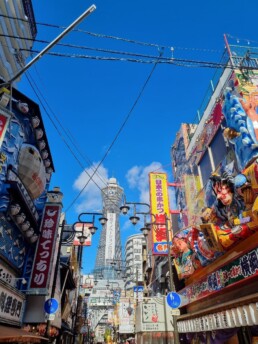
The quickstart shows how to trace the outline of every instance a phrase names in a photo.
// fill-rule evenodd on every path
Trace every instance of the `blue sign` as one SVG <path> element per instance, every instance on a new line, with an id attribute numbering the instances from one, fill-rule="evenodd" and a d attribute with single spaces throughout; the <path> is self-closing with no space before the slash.
<path id="1" fill-rule="evenodd" d="M 179 294 L 175 292 L 170 292 L 167 296 L 166 298 L 167 302 L 168 305 L 172 308 L 178 308 L 180 306 L 181 302 L 181 298 Z"/>
<path id="2" fill-rule="evenodd" d="M 143 286 L 134 286 L 133 288 L 134 292 L 143 292 L 143 288 L 144 290 Z"/>
<path id="3" fill-rule="evenodd" d="M 54 314 L 57 310 L 59 306 L 58 302 L 55 298 L 51 298 L 47 300 L 46 300 L 44 305 L 44 309 L 46 313 L 50 314 Z"/>

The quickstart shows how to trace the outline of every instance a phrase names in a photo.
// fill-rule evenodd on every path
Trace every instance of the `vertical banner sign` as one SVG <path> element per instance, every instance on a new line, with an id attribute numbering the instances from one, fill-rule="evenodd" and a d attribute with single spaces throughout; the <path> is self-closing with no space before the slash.
<path id="1" fill-rule="evenodd" d="M 42 219 L 40 232 L 41 232 L 34 261 L 31 278 L 30 285 L 30 289 L 36 289 L 30 291 L 31 294 L 38 293 L 46 294 L 49 285 L 50 267 L 52 262 L 54 251 L 55 244 L 58 231 L 59 221 L 61 210 L 61 205 L 46 204 L 44 212 Z"/>
<path id="2" fill-rule="evenodd" d="M 75 232 L 76 231 L 78 232 L 75 236 L 73 243 L 74 246 L 91 246 L 92 240 L 92 235 L 89 228 L 93 226 L 93 224 L 91 223 L 83 223 L 79 222 L 74 225 Z M 86 237 L 86 239 L 84 243 L 82 244 L 80 243 L 79 238 L 82 234 L 83 233 Z"/>
<path id="3" fill-rule="evenodd" d="M 105 257 L 106 260 L 111 260 L 114 258 L 115 252 L 115 247 L 116 243 L 115 243 L 116 223 L 116 213 L 107 213 L 107 218 L 108 220 L 106 226 L 106 234 L 107 232 L 106 238 Z"/>
<path id="4" fill-rule="evenodd" d="M 169 201 L 167 183 L 167 175 L 164 173 L 149 173 L 150 189 L 151 212 L 155 217 L 155 224 L 152 228 L 152 251 L 154 255 L 167 255 L 168 252 L 167 247 L 167 241 L 171 239 L 171 221 L 167 221 L 170 238 L 167 238 L 166 229 L 166 216 L 170 217 Z"/>
<path id="5" fill-rule="evenodd" d="M 119 333 L 134 333 L 134 325 L 135 313 L 134 304 L 131 304 L 130 299 L 124 298 L 122 299 L 120 299 L 119 308 L 119 317 L 120 321 L 119 326 Z"/>

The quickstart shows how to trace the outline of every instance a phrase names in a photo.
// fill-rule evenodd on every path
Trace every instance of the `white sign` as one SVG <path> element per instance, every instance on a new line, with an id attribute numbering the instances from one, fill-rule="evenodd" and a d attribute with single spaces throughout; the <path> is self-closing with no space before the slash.
<path id="1" fill-rule="evenodd" d="M 218 312 L 192 319 L 179 321 L 177 322 L 178 326 L 179 333 L 194 332 L 199 332 L 230 328 L 245 326 L 250 326 L 258 324 L 258 312 L 257 308 L 255 304 L 248 304 L 250 305 L 241 306 L 223 311 Z"/>
<path id="2" fill-rule="evenodd" d="M 0 266 L 0 280 L 2 280 L 7 283 L 13 285 L 11 286 L 15 286 L 16 285 L 17 277 L 16 277 L 7 269 L 3 266 Z"/>
<path id="3" fill-rule="evenodd" d="M 134 310 L 134 304 L 130 304 L 132 303 L 128 300 L 130 299 L 124 298 L 125 299 L 120 298 L 119 311 L 119 317 L 120 321 L 119 328 L 119 333 L 134 333 L 134 319 L 135 315 Z M 132 312 L 128 311 L 129 308 L 132 308 Z"/>
<path id="4" fill-rule="evenodd" d="M 133 272 L 135 280 L 136 278 L 138 282 L 143 282 L 143 256 L 142 247 L 143 249 L 142 243 L 142 239 L 133 239 L 133 259 L 134 265 L 132 266 L 133 270 L 131 273 Z"/>
<path id="5" fill-rule="evenodd" d="M 136 317 L 138 321 L 136 323 L 136 333 L 141 332 L 164 332 L 168 331 L 170 332 L 174 330 L 173 323 L 173 317 L 172 310 L 167 304 L 165 297 L 154 297 L 150 298 L 143 298 L 143 301 L 138 305 Z"/>
<path id="6" fill-rule="evenodd" d="M 24 308 L 24 302 L 25 296 L 21 295 L 17 292 L 10 290 L 0 284 L 0 305 L 1 303 L 0 312 L 0 322 L 2 318 L 5 322 L 9 320 L 16 323 L 20 325 L 22 320 Z"/>
<path id="7" fill-rule="evenodd" d="M 116 217 L 117 217 L 116 213 L 107 213 L 107 218 L 108 220 L 106 226 L 106 233 L 107 233 L 106 237 L 105 256 L 105 260 L 111 260 L 114 258 L 115 252 L 115 247 L 116 245 L 115 241 L 116 225 L 116 221 L 117 221 Z"/>
<path id="8" fill-rule="evenodd" d="M 53 321 L 55 318 L 55 314 L 48 314 L 47 317 L 48 320 Z"/>

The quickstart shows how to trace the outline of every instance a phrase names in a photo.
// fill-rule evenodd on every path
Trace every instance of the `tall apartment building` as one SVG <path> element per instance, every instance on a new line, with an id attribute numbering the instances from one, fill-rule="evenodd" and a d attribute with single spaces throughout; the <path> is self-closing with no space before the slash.
<path id="1" fill-rule="evenodd" d="M 127 276 L 126 283 L 126 289 L 130 289 L 133 286 L 139 286 L 143 284 L 143 246 L 145 245 L 146 241 L 142 234 L 136 234 L 128 237 L 125 247 L 125 264 L 126 278 Z"/>

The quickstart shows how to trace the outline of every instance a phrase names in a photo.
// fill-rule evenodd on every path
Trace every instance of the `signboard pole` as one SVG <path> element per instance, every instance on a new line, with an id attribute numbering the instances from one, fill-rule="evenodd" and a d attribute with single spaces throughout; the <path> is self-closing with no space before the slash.
<path id="1" fill-rule="evenodd" d="M 59 264 L 61 252 L 62 238 L 63 233 L 65 226 L 66 221 L 64 219 L 62 222 L 61 229 L 59 237 L 58 249 L 57 256 L 54 273 L 53 280 L 53 282 L 51 292 L 51 299 L 53 299 L 55 295 L 55 291 L 56 287 L 57 277 L 59 269 Z M 48 336 L 50 329 L 51 325 L 51 321 L 49 318 L 47 321 L 46 332 L 46 336 Z"/>
<path id="2" fill-rule="evenodd" d="M 167 247 L 168 263 L 169 271 L 170 289 L 173 293 L 175 291 L 175 287 L 174 283 L 172 266 L 171 259 L 171 251 L 170 238 L 168 224 L 169 219 L 168 218 L 166 213 L 165 216 L 165 223 L 166 231 Z M 177 320 L 175 315 L 173 315 L 173 319 L 174 335 L 174 342 L 175 344 L 179 344 L 179 338 L 177 326 Z M 166 314 L 166 309 L 165 312 Z"/>

